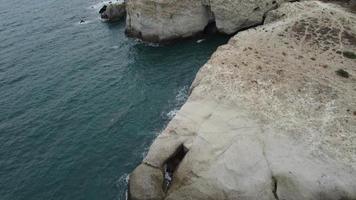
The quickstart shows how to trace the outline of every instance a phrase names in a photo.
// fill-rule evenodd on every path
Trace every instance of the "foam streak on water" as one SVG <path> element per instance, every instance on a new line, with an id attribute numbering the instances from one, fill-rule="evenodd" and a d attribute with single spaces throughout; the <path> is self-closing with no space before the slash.
<path id="1" fill-rule="evenodd" d="M 111 3 L 122 3 L 125 1 L 123 0 L 110 0 L 108 1 L 101 1 L 97 3 L 95 3 L 95 4 L 88 7 L 90 9 L 96 10 L 100 10 L 104 5 L 107 5 Z"/>
<path id="2" fill-rule="evenodd" d="M 0 200 L 69 200 L 110 200 L 125 199 L 126 183 L 123 179 L 141 162 L 143 155 L 156 136 L 165 126 L 174 114 L 167 115 L 170 111 L 179 109 L 186 99 L 186 92 L 200 67 L 205 63 L 219 44 L 226 42 L 226 38 L 217 37 L 208 39 L 198 45 L 195 40 L 167 46 L 152 46 L 127 38 L 124 33 L 124 20 L 110 25 L 99 21 L 96 5 L 102 5 L 102 1 L 92 0 L 43 0 L 39 1 L 27 0 L 1 1 L 0 14 L 0 174 Z M 84 18 L 88 23 L 78 24 Z"/>
<path id="3" fill-rule="evenodd" d="M 170 120 L 175 117 L 180 108 L 184 103 L 187 100 L 188 96 L 189 88 L 186 84 L 186 86 L 184 86 L 179 90 L 177 96 L 176 94 L 175 104 L 175 108 L 167 113 L 167 116 Z"/>

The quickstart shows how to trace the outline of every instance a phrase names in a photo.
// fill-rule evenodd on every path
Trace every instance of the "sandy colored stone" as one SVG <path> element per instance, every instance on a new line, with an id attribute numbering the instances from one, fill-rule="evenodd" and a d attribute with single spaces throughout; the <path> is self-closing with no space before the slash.
<path id="1" fill-rule="evenodd" d="M 129 191 L 128 195 L 130 200 L 156 200 L 163 199 L 165 194 L 164 193 L 162 188 L 163 178 L 163 174 L 162 170 L 148 165 L 142 164 L 140 164 L 130 176 L 129 183 Z"/>
<path id="2" fill-rule="evenodd" d="M 188 100 L 163 132 L 156 138 L 143 162 L 147 165 L 162 169 L 168 158 L 182 145 L 189 150 L 173 175 L 173 183 L 165 195 L 165 199 L 237 199 L 242 200 L 261 199 L 312 200 L 316 199 L 331 200 L 349 200 L 356 199 L 356 60 L 345 56 L 345 52 L 356 53 L 356 15 L 346 11 L 340 6 L 313 1 L 286 4 L 267 15 L 266 25 L 240 32 L 230 40 L 228 44 L 219 47 L 208 62 L 201 68 L 191 88 L 192 92 Z M 135 179 L 148 174 L 135 171 Z M 340 70 L 346 72 L 348 76 L 343 75 Z"/>
<path id="3" fill-rule="evenodd" d="M 198 33 L 203 32 L 205 28 L 209 23 L 216 22 L 217 29 L 223 33 L 232 34 L 239 30 L 263 23 L 264 15 L 270 10 L 277 8 L 279 4 L 286 0 L 256 0 L 254 1 L 246 0 L 162 0 L 126 0 L 127 17 L 126 22 L 126 31 L 129 35 L 140 38 L 147 41 L 160 42 L 180 38 L 190 37 Z"/>
<path id="4" fill-rule="evenodd" d="M 252 1 L 246 0 L 210 0 L 210 4 L 211 9 L 214 14 L 217 27 L 220 32 L 228 34 L 233 34 L 242 29 L 257 25 L 262 24 L 265 16 L 268 11 L 275 9 L 286 0 L 256 0 Z"/>
<path id="5" fill-rule="evenodd" d="M 202 5 L 201 1 L 183 0 L 127 0 L 126 5 L 127 14 L 126 23 L 126 32 L 130 35 L 149 41 L 157 42 L 179 38 L 189 37 L 204 29 L 209 21 L 209 14 L 207 9 Z"/>

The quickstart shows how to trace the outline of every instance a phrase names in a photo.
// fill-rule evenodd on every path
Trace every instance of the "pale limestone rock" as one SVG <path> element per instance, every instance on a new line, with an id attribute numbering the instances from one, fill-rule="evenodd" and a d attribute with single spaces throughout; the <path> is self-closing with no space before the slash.
<path id="1" fill-rule="evenodd" d="M 211 9 L 214 14 L 217 27 L 219 31 L 224 33 L 231 34 L 235 33 L 236 31 L 263 23 L 264 17 L 267 12 L 278 7 L 280 3 L 284 2 L 284 0 L 256 0 L 252 1 L 248 0 L 211 0 Z"/>
<path id="2" fill-rule="evenodd" d="M 211 22 L 215 22 L 218 29 L 221 33 L 232 34 L 239 30 L 263 23 L 264 15 L 270 10 L 276 8 L 279 4 L 286 0 L 257 0 L 253 1 L 247 0 L 163 0 L 127 0 L 127 9 L 126 32 L 130 35 L 141 38 L 148 41 L 158 42 L 180 38 L 190 37 L 200 32 L 203 32 L 205 27 Z"/>
<path id="3" fill-rule="evenodd" d="M 312 200 L 316 199 L 331 200 L 351 200 L 356 198 L 356 60 L 344 52 L 356 53 L 356 15 L 345 11 L 341 6 L 313 1 L 287 3 L 267 17 L 268 24 L 239 33 L 214 53 L 209 62 L 201 68 L 192 86 L 192 92 L 188 100 L 175 117 L 153 143 L 141 166 L 162 169 L 166 162 L 182 144 L 189 150 L 174 173 L 172 183 L 169 189 L 161 199 L 177 200 L 194 199 L 202 200 L 237 199 L 242 200 L 261 199 Z M 150 177 L 149 171 L 135 170 L 134 175 L 129 178 L 138 184 L 141 177 Z M 130 187 L 130 193 L 140 193 L 142 189 L 150 186 L 142 184 L 141 189 L 136 191 Z"/>
<path id="4" fill-rule="evenodd" d="M 198 32 L 203 30 L 209 21 L 209 13 L 205 6 L 198 0 L 132 0 L 127 0 L 127 4 L 126 8 L 127 12 L 126 27 L 126 32 L 130 35 L 141 38 L 148 41 L 158 42 L 167 40 L 192 36 Z"/>
<path id="5" fill-rule="evenodd" d="M 163 174 L 162 170 L 159 169 L 148 165 L 142 164 L 140 164 L 130 176 L 129 183 L 129 191 L 128 195 L 129 199 L 134 200 L 152 200 L 163 199 L 165 194 L 164 194 L 162 186 L 163 180 Z"/>

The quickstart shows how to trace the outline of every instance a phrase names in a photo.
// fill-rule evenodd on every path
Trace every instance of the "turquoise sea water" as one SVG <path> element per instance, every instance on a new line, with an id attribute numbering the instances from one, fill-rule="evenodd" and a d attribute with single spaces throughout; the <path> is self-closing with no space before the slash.
<path id="1" fill-rule="evenodd" d="M 10 1 L 0 0 L 0 200 L 116 200 L 125 198 L 127 176 L 142 159 L 149 146 L 158 133 L 162 130 L 174 113 L 184 102 L 188 88 L 200 67 L 206 62 L 217 46 L 227 41 L 226 37 L 212 37 L 199 44 L 194 40 L 186 41 L 167 46 L 153 46 L 128 38 L 124 34 L 124 21 L 108 24 L 101 22 L 98 17 L 99 0 L 16 0 Z M 79 24 L 80 19 L 85 19 L 86 23 Z"/>

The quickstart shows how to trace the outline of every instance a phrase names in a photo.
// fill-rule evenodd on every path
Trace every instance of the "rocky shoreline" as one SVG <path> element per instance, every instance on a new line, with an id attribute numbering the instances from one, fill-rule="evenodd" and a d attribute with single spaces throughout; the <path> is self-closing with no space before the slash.
<path id="1" fill-rule="evenodd" d="M 235 33 L 240 30 L 262 24 L 266 13 L 270 10 L 274 9 L 286 0 L 259 0 L 252 3 L 244 0 L 231 1 L 227 0 L 200 0 L 196 1 L 186 0 L 182 0 L 178 1 L 174 0 L 128 0 L 126 3 L 127 14 L 126 23 L 126 31 L 128 35 L 139 38 L 146 41 L 153 42 L 163 42 L 176 39 L 191 37 L 204 31 L 207 26 L 214 24 L 219 32 L 230 35 Z"/>
<path id="2" fill-rule="evenodd" d="M 189 99 L 151 146 L 147 156 L 130 176 L 128 193 L 131 200 L 190 199 L 214 200 L 219 199 L 296 199 L 320 199 L 351 200 L 356 199 L 356 14 L 349 9 L 336 4 L 317 1 L 286 2 L 282 1 L 244 1 L 212 0 L 208 1 L 168 0 L 126 0 L 127 32 L 144 40 L 157 42 L 180 38 L 190 37 L 203 30 L 208 24 L 213 22 L 219 32 L 231 34 L 251 26 L 262 25 L 239 32 L 225 45 L 219 47 L 208 62 L 200 70 L 192 86 Z"/>
<path id="3" fill-rule="evenodd" d="M 101 19 L 106 20 L 110 22 L 113 22 L 122 19 L 126 14 L 126 6 L 125 1 L 121 1 L 111 2 L 111 1 L 106 4 L 104 4 L 102 8 L 99 11 L 99 12 Z"/>

